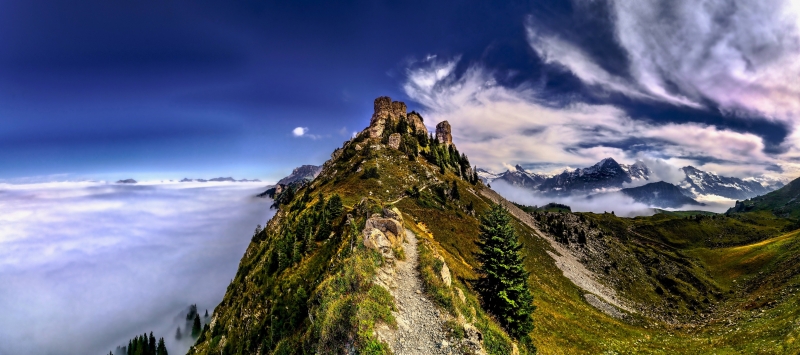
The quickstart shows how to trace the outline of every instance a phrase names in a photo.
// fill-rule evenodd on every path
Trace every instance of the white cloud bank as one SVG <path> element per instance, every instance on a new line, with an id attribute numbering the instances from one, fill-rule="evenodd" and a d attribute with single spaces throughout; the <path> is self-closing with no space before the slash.
<path id="1" fill-rule="evenodd" d="M 3 311 L 3 320 L 0 324 L 0 354 L 106 354 L 132 337 L 147 331 L 164 338 L 170 353 L 185 353 L 190 343 L 176 343 L 174 336 L 177 325 L 185 331 L 181 314 L 189 304 L 197 303 L 202 313 L 207 308 L 210 313 L 221 299 L 257 224 L 264 224 L 272 214 L 269 210 L 270 200 L 251 197 L 264 189 L 263 183 L 184 183 L 137 185 L 94 183 L 86 182 L 19 185 L 0 184 L 0 307 Z"/>

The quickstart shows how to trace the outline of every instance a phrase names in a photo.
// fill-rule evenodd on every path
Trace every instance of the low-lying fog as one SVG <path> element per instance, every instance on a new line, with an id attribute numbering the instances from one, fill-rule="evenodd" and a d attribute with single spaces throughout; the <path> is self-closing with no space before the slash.
<path id="1" fill-rule="evenodd" d="M 596 213 L 613 212 L 618 216 L 624 217 L 647 216 L 655 214 L 654 208 L 645 204 L 636 202 L 630 197 L 620 192 L 609 192 L 595 195 L 590 198 L 584 196 L 548 197 L 525 188 L 514 186 L 502 181 L 491 182 L 492 188 L 508 200 L 521 204 L 532 206 L 542 206 L 552 202 L 558 203 L 570 206 L 573 212 L 592 212 Z M 701 210 L 722 213 L 735 205 L 735 200 L 714 196 L 707 196 L 697 200 L 706 206 L 692 205 L 687 205 L 677 209 L 668 208 L 664 210 Z"/>
<path id="2" fill-rule="evenodd" d="M 269 210 L 271 200 L 252 197 L 265 189 L 263 183 L 179 183 L 122 185 L 91 182 L 21 185 L 0 184 L 0 354 L 106 354 L 136 335 L 152 331 L 156 337 L 164 337 L 170 354 L 184 354 L 192 341 L 185 336 L 181 342 L 175 339 L 176 327 L 186 334 L 184 315 L 189 304 L 197 304 L 201 317 L 207 308 L 210 314 L 224 294 L 257 224 L 264 225 L 274 212 Z"/>

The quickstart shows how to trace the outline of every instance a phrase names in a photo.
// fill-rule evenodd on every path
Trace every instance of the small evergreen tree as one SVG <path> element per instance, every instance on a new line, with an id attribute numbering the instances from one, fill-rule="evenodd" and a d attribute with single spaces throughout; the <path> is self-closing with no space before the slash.
<path id="1" fill-rule="evenodd" d="M 509 216 L 507 210 L 500 205 L 495 205 L 481 218 L 480 233 L 478 239 L 479 252 L 476 256 L 481 265 L 479 271 L 481 275 L 478 285 L 486 308 L 497 317 L 500 322 L 512 336 L 532 346 L 528 334 L 534 329 L 531 314 L 535 309 L 532 296 L 527 284 L 528 272 L 524 269 L 523 258 L 519 253 L 521 246 L 516 235 Z"/>
<path id="2" fill-rule="evenodd" d="M 207 309 L 206 308 L 205 313 L 204 317 L 206 318 L 209 317 L 209 314 Z"/>
<path id="3" fill-rule="evenodd" d="M 156 350 L 156 355 L 168 355 L 167 348 L 166 350 L 165 343 L 163 337 L 159 339 L 158 344 Z"/>
<path id="4" fill-rule="evenodd" d="M 154 336 L 152 331 L 151 331 L 149 336 L 148 347 L 148 355 L 156 355 L 156 350 L 157 346 L 155 337 Z"/>
<path id="5" fill-rule="evenodd" d="M 195 317 L 193 322 L 192 331 L 192 337 L 196 337 L 195 338 L 199 336 L 201 329 L 202 331 L 199 315 L 195 312 Z"/>
<path id="6" fill-rule="evenodd" d="M 455 200 L 460 200 L 460 195 L 456 181 L 454 180 L 452 183 L 451 193 L 451 197 Z"/>
<path id="7" fill-rule="evenodd" d="M 182 336 L 180 326 L 178 326 L 177 329 L 175 337 L 176 340 L 181 340 Z"/>

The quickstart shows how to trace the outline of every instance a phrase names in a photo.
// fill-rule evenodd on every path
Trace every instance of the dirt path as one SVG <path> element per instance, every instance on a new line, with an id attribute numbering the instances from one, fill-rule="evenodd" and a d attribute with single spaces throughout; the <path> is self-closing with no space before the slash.
<path id="1" fill-rule="evenodd" d="M 394 354 L 401 355 L 452 354 L 458 353 L 445 340 L 446 336 L 443 330 L 445 318 L 434 303 L 429 300 L 422 291 L 422 284 L 418 270 L 417 238 L 410 230 L 406 230 L 406 241 L 403 245 L 406 259 L 402 261 L 398 260 L 395 267 L 397 288 L 390 290 L 395 299 L 399 312 L 393 312 L 399 326 L 394 330 L 384 327 L 379 328 L 380 337 L 384 339 L 389 345 Z"/>
<path id="2" fill-rule="evenodd" d="M 548 253 L 554 260 L 556 265 L 568 279 L 572 281 L 575 285 L 588 292 L 598 297 L 585 296 L 588 302 L 597 308 L 616 317 L 618 316 L 607 311 L 608 307 L 602 307 L 599 302 L 604 302 L 615 306 L 628 312 L 635 313 L 631 308 L 624 304 L 624 301 L 618 298 L 614 290 L 598 282 L 597 279 L 591 271 L 587 269 L 569 249 L 563 246 L 538 229 L 538 225 L 532 216 L 520 209 L 492 190 L 488 189 L 480 189 L 481 194 L 496 203 L 503 205 L 511 214 L 531 228 L 542 238 L 549 242 L 550 246 L 555 250 L 555 253 L 548 251 Z"/>

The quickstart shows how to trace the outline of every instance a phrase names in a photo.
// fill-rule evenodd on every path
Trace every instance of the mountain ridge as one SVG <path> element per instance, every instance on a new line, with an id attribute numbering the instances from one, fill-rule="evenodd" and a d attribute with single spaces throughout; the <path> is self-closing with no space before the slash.
<path id="1" fill-rule="evenodd" d="M 619 190 L 643 183 L 653 183 L 654 174 L 644 162 L 638 161 L 630 165 L 620 164 L 612 158 L 606 158 L 589 167 L 566 170 L 559 174 L 547 175 L 528 171 L 519 165 L 502 173 L 494 173 L 478 167 L 479 175 L 484 183 L 490 184 L 496 181 L 503 181 L 513 186 L 522 187 L 547 196 L 565 196 L 579 194 L 588 194 L 612 190 Z M 679 169 L 686 176 L 677 185 L 687 197 L 694 199 L 707 195 L 715 195 L 734 200 L 741 200 L 762 195 L 782 186 L 780 183 L 766 186 L 753 179 L 744 179 L 723 176 L 703 171 L 691 166 L 687 166 Z"/>

